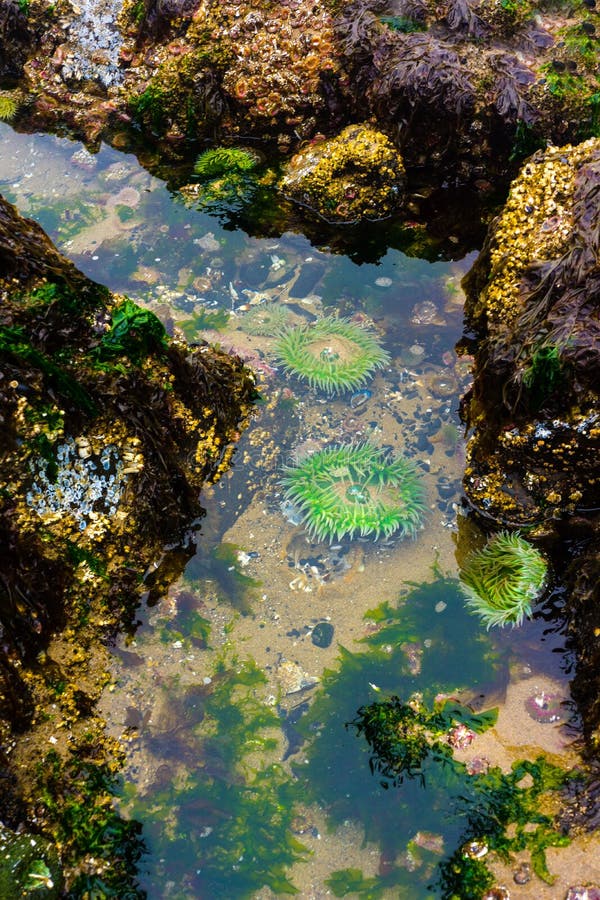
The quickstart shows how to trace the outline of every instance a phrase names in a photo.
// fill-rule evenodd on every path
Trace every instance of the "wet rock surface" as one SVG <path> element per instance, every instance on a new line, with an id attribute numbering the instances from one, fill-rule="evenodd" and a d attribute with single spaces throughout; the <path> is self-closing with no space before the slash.
<path id="1" fill-rule="evenodd" d="M 514 163 L 548 140 L 561 143 L 594 134 L 597 124 L 599 14 L 594 6 L 576 0 L 568 6 L 546 2 L 494 3 L 460 0 L 389 3 L 384 0 L 357 0 L 347 3 L 255 0 L 251 3 L 135 3 L 129 0 L 122 6 L 89 0 L 79 6 L 31 0 L 25 31 L 16 29 L 12 5 L 6 4 L 6 74 L 18 78 L 28 98 L 17 119 L 20 128 L 69 127 L 94 146 L 100 138 L 135 147 L 133 124 L 172 158 L 184 158 L 200 141 L 253 139 L 280 157 L 301 149 L 304 141 L 322 137 L 335 138 L 349 123 L 368 121 L 387 135 L 404 157 L 409 175 L 427 176 L 439 184 L 470 184 L 486 194 L 491 176 L 505 176 Z"/>
<path id="2" fill-rule="evenodd" d="M 469 443 L 465 487 L 472 504 L 486 515 L 508 524 L 537 523 L 600 505 L 596 463 L 600 438 L 598 414 L 599 357 L 597 244 L 599 227 L 597 195 L 600 176 L 600 141 L 592 140 L 579 145 L 550 149 L 532 156 L 513 185 L 505 208 L 491 228 L 482 252 L 466 281 L 466 317 L 478 340 L 475 384 L 465 407 L 466 422 L 475 430 Z"/>

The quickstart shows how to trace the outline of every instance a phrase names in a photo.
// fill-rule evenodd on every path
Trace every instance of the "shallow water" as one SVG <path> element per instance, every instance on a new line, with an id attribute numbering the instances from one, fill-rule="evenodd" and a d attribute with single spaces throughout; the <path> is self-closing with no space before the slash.
<path id="1" fill-rule="evenodd" d="M 355 896 L 443 897 L 438 865 L 459 846 L 466 816 L 457 799 L 463 786 L 448 783 L 434 766 L 420 779 L 384 788 L 369 766 L 369 747 L 349 724 L 361 706 L 395 694 L 405 701 L 418 695 L 427 703 L 444 694 L 481 710 L 499 707 L 498 723 L 458 753 L 461 758 L 509 768 L 513 760 L 544 755 L 571 765 L 567 656 L 563 649 L 560 594 L 552 594 L 521 629 L 487 632 L 465 610 L 455 583 L 459 562 L 483 537 L 460 503 L 464 446 L 457 405 L 470 383 L 470 360 L 453 349 L 462 332 L 461 278 L 474 259 L 428 262 L 382 246 L 378 264 L 360 263 L 294 233 L 260 239 L 231 228 L 218 209 L 188 202 L 140 167 L 135 158 L 105 147 L 96 155 L 62 138 L 18 134 L 0 124 L 0 192 L 44 227 L 60 249 L 91 277 L 155 310 L 171 334 L 214 342 L 243 356 L 255 370 L 262 400 L 222 483 L 206 489 L 197 550 L 178 583 L 140 610 L 138 631 L 115 648 L 113 681 L 101 704 L 112 732 L 123 738 L 127 751 L 121 809 L 142 822 L 149 849 L 140 881 L 150 898 L 281 897 L 295 885 L 304 899 L 333 896 L 338 870 L 358 869 L 370 883 L 355 881 Z M 280 482 L 282 467 L 330 445 L 368 442 L 413 461 L 425 492 L 425 515 L 414 538 L 344 538 L 331 544 L 308 538 L 298 510 L 285 499 Z M 337 312 L 373 330 L 390 359 L 364 386 L 332 398 L 287 374 L 276 355 L 274 334 L 256 334 L 257 318 L 300 325 Z M 576 858 L 579 875 L 598 878 L 592 857 L 557 856 L 549 860 L 559 879 L 553 889 L 536 880 L 518 887 L 507 869 L 512 898 L 563 896 Z M 533 721 L 531 699 L 545 695 L 556 705 L 555 721 Z"/>

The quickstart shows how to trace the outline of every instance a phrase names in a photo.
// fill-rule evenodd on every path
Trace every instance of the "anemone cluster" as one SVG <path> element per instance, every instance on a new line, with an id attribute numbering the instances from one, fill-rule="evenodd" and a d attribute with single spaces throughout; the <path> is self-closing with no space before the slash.
<path id="1" fill-rule="evenodd" d="M 344 318 L 324 317 L 309 325 L 300 325 L 283 331 L 275 347 L 275 352 L 280 362 L 287 371 L 308 382 L 311 387 L 322 390 L 330 394 L 337 394 L 362 386 L 373 372 L 389 363 L 389 354 L 381 347 L 374 334 L 362 326 Z"/>
<path id="2" fill-rule="evenodd" d="M 488 631 L 491 626 L 520 625 L 525 617 L 531 615 L 532 604 L 541 594 L 546 586 L 548 573 L 547 564 L 540 552 L 516 532 L 512 533 L 502 531 L 491 537 L 484 548 L 471 554 L 464 563 L 459 573 L 461 587 L 466 599 L 466 606 L 481 618 Z"/>
<path id="3" fill-rule="evenodd" d="M 324 71 L 336 71 L 338 67 L 331 13 L 320 0 L 308 6 L 291 1 L 268 5 L 262 10 L 259 5 L 222 2 L 214 5 L 212 15 L 218 24 L 217 33 L 228 43 L 233 39 L 237 51 L 230 55 L 228 68 L 223 79 L 223 87 L 243 111 L 253 118 L 270 119 L 274 117 L 297 116 L 299 110 L 311 106 L 318 109 L 324 106 L 321 76 Z"/>
<path id="4" fill-rule="evenodd" d="M 299 509 L 309 533 L 315 539 L 332 541 L 357 535 L 377 538 L 399 532 L 401 537 L 414 535 L 420 524 L 425 505 L 423 488 L 413 465 L 402 457 L 391 459 L 379 448 L 366 442 L 358 445 L 339 445 L 316 451 L 295 465 L 285 467 L 282 481 L 286 499 Z"/>

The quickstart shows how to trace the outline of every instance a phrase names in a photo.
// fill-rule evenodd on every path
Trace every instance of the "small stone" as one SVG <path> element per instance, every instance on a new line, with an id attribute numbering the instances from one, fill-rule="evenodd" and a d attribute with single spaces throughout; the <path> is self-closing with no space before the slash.
<path id="1" fill-rule="evenodd" d="M 320 648 L 326 648 L 330 646 L 332 642 L 334 632 L 334 628 L 330 623 L 322 622 L 317 624 L 313 630 L 311 636 L 311 640 L 314 645 Z"/>
<path id="2" fill-rule="evenodd" d="M 283 659 L 277 666 L 275 670 L 275 676 L 280 687 L 283 693 L 287 695 L 305 690 L 312 687 L 319 682 L 319 678 L 307 674 L 298 664 Z"/>
<path id="3" fill-rule="evenodd" d="M 520 884 L 520 885 L 528 883 L 531 879 L 531 869 L 529 863 L 523 862 L 517 869 L 514 873 L 513 878 L 516 884 Z"/>
<path id="4" fill-rule="evenodd" d="M 600 900 L 600 886 L 588 885 L 586 886 L 570 886 L 564 900 Z"/>

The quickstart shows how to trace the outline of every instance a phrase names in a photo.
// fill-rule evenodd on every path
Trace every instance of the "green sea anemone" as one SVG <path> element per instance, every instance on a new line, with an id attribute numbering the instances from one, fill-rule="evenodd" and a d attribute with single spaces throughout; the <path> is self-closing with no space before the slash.
<path id="1" fill-rule="evenodd" d="M 525 617 L 531 615 L 532 602 L 542 593 L 547 581 L 547 565 L 541 553 L 517 533 L 500 532 L 491 537 L 484 548 L 471 554 L 462 567 L 459 574 L 462 590 L 466 597 L 466 606 L 479 616 L 488 629 L 493 626 L 520 625 Z"/>
<path id="2" fill-rule="evenodd" d="M 15 92 L 8 92 L 0 91 L 0 121 L 11 121 L 16 114 L 19 106 L 18 94 Z"/>
<path id="3" fill-rule="evenodd" d="M 414 535 L 420 523 L 425 504 L 423 489 L 412 463 L 402 458 L 391 459 L 380 449 L 366 442 L 358 445 L 341 445 L 317 451 L 293 466 L 286 467 L 282 480 L 286 498 L 300 510 L 310 535 L 319 540 L 339 540 L 345 536 L 387 536 L 400 531 L 400 536 Z"/>
<path id="4" fill-rule="evenodd" d="M 278 335 L 285 327 L 290 317 L 289 310 L 284 303 L 270 302 L 265 302 L 252 307 L 249 311 L 245 313 L 239 322 L 241 330 L 251 335 L 272 337 Z"/>
<path id="5" fill-rule="evenodd" d="M 256 168 L 261 161 L 259 155 L 250 149 L 220 147 L 207 150 L 198 156 L 194 168 L 194 172 L 197 176 L 205 178 L 214 178 L 224 175 L 240 172 L 249 172 Z"/>
<path id="6" fill-rule="evenodd" d="M 311 387 L 324 390 L 331 395 L 362 386 L 373 372 L 389 363 L 389 354 L 381 347 L 374 334 L 362 326 L 343 318 L 325 317 L 309 325 L 302 325 L 284 330 L 275 348 L 275 352 L 286 370 L 307 381 Z"/>

